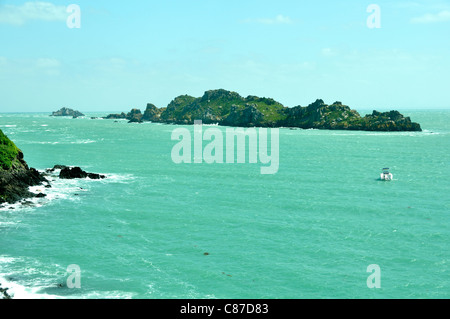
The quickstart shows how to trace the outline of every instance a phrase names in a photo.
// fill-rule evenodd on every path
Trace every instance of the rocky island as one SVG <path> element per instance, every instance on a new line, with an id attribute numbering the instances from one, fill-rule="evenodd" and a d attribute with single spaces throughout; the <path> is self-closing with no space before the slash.
<path id="1" fill-rule="evenodd" d="M 245 98 L 234 92 L 221 89 L 208 91 L 201 97 L 197 98 L 187 95 L 178 96 L 165 108 L 158 108 L 149 102 L 143 114 L 140 109 L 133 108 L 129 113 L 113 114 L 108 115 L 105 119 L 126 119 L 130 122 L 140 123 L 147 121 L 170 124 L 193 125 L 195 120 L 201 120 L 205 124 L 217 124 L 225 126 L 250 127 L 287 127 L 307 129 L 382 131 L 421 131 L 420 125 L 411 121 L 410 117 L 405 117 L 397 111 L 392 111 L 383 113 L 375 111 L 371 114 L 363 117 L 356 111 L 338 101 L 330 105 L 325 104 L 323 100 L 319 99 L 307 106 L 286 107 L 272 98 L 249 96 Z"/>
<path id="2" fill-rule="evenodd" d="M 70 116 L 74 118 L 85 116 L 84 114 L 80 112 L 69 108 L 64 107 L 59 110 L 54 112 L 53 112 L 51 116 L 59 117 L 66 116 Z"/>

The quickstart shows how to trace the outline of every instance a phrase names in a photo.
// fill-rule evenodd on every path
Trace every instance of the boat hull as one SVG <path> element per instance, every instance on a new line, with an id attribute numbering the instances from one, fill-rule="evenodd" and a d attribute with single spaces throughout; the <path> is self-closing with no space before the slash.
<path id="1" fill-rule="evenodd" d="M 382 173 L 380 177 L 382 179 L 380 180 L 389 181 L 393 180 L 393 174 L 389 173 L 390 174 L 386 174 Z"/>

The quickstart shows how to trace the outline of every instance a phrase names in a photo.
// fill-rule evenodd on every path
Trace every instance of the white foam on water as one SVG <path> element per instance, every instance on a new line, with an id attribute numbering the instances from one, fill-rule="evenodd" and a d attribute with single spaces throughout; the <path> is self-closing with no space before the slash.
<path id="1" fill-rule="evenodd" d="M 11 281 L 6 278 L 14 274 L 10 273 L 4 272 L 9 266 L 15 263 L 20 262 L 24 262 L 25 260 L 20 258 L 16 258 L 8 256 L 0 256 L 0 268 L 2 272 L 0 275 L 0 287 L 7 290 L 7 294 L 14 299 L 55 299 L 62 298 L 55 295 L 45 294 L 41 293 L 42 289 L 46 287 L 39 286 L 27 287 L 17 282 Z M 26 269 L 24 273 L 29 274 L 35 274 L 40 272 L 35 268 L 31 267 Z"/>
<path id="2" fill-rule="evenodd" d="M 90 140 L 79 140 L 70 142 L 58 141 L 30 141 L 22 143 L 24 144 L 32 144 L 49 145 L 53 145 L 60 144 L 64 145 L 83 144 L 88 144 L 95 143 L 98 141 Z M 51 130 L 46 130 L 46 132 L 51 132 Z"/>
<path id="3" fill-rule="evenodd" d="M 79 140 L 71 142 L 69 143 L 72 144 L 87 144 L 96 143 L 96 141 L 87 139 L 85 140 Z"/>
<path id="4" fill-rule="evenodd" d="M 102 174 L 106 176 L 106 179 L 98 180 L 101 181 L 103 183 L 120 183 L 127 184 L 131 182 L 137 178 L 132 174 Z"/>
<path id="5" fill-rule="evenodd" d="M 56 200 L 61 200 L 80 201 L 81 197 L 77 196 L 76 194 L 86 193 L 90 191 L 90 184 L 93 183 L 104 183 L 102 184 L 113 183 L 128 184 L 134 180 L 135 176 L 131 174 L 108 174 L 100 173 L 101 175 L 105 175 L 106 179 L 93 179 L 89 178 L 81 179 L 60 179 L 59 176 L 61 170 L 56 168 L 53 172 L 47 173 L 46 179 L 47 178 L 51 186 L 50 188 L 45 187 L 46 183 L 43 185 L 33 186 L 29 188 L 30 192 L 37 195 L 42 193 L 47 196 L 40 198 L 34 198 L 26 199 L 20 203 L 6 205 L 6 206 L 0 209 L 2 211 L 13 210 L 9 208 L 14 206 L 14 209 L 29 209 L 33 207 L 40 207 L 48 204 Z M 40 171 L 41 173 L 45 173 L 45 171 Z"/>
<path id="6" fill-rule="evenodd" d="M 37 197 L 27 198 L 13 204 L 5 203 L 0 206 L 0 213 L 30 210 L 47 205 L 56 200 L 61 200 L 80 201 L 81 199 L 77 194 L 89 192 L 89 183 L 104 181 L 110 182 L 125 183 L 132 178 L 131 176 L 111 175 L 105 175 L 107 178 L 103 180 L 97 180 L 88 178 L 84 179 L 60 179 L 59 176 L 61 170 L 57 169 L 53 171 L 55 172 L 47 173 L 44 171 L 40 171 L 40 173 L 46 173 L 46 177 L 51 185 L 50 189 L 46 187 L 47 183 L 41 185 L 29 187 L 29 191 L 36 195 L 44 193 L 45 197 Z M 0 225 L 7 225 L 7 223 L 0 220 Z"/>
<path id="7" fill-rule="evenodd" d="M 132 299 L 137 295 L 136 293 L 121 291 L 109 291 L 105 292 L 95 291 L 86 294 L 81 297 L 84 299 Z"/>

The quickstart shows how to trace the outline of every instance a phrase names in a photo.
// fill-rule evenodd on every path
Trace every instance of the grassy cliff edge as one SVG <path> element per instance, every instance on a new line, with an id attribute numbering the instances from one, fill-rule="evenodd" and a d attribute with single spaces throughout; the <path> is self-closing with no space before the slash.
<path id="1" fill-rule="evenodd" d="M 35 195 L 29 192 L 29 187 L 42 184 L 45 179 L 37 170 L 28 167 L 27 163 L 24 160 L 24 156 L 21 150 L 0 130 L 0 204 L 7 203 L 14 203 L 24 198 L 34 197 Z"/>

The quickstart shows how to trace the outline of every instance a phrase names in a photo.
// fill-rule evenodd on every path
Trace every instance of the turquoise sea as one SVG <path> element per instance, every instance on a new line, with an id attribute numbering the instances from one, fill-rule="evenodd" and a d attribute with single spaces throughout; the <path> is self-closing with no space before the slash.
<path id="1" fill-rule="evenodd" d="M 450 110 L 406 111 L 402 112 L 423 126 L 424 132 L 389 133 L 280 129 L 279 170 L 276 175 L 260 175 L 260 164 L 175 164 L 171 158 L 171 151 L 176 142 L 171 140 L 172 131 L 178 126 L 154 124 L 129 124 L 125 121 L 90 119 L 107 113 L 88 113 L 86 118 L 52 118 L 46 113 L 0 114 L 0 129 L 21 148 L 29 165 L 43 171 L 57 164 L 79 166 L 86 171 L 108 175 L 106 180 L 54 180 L 52 189 L 43 189 L 48 198 L 36 199 L 27 207 L 16 206 L 0 208 L 0 283 L 18 298 L 228 298 L 288 298 L 450 298 Z M 367 267 L 373 264 L 380 266 L 381 289 L 369 289 Z M 79 265 L 81 288 L 69 288 L 67 266 Z M 379 181 L 382 167 L 390 167 L 395 179 L 390 182 Z"/>

